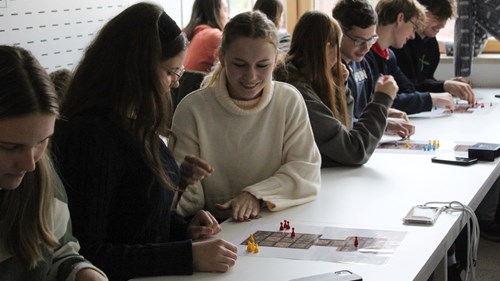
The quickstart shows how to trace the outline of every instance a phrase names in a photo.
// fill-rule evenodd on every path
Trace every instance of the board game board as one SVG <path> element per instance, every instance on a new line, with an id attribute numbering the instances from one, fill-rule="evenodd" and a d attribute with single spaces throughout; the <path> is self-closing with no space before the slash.
<path id="1" fill-rule="evenodd" d="M 267 257 L 306 260 L 317 260 L 335 262 L 376 264 L 385 264 L 397 249 L 405 236 L 406 232 L 330 227 L 324 227 L 306 224 L 296 224 L 292 223 L 294 229 L 293 234 L 291 229 L 279 230 L 279 226 L 266 224 L 256 225 L 250 228 L 246 234 L 235 234 L 235 238 L 229 240 L 238 246 L 238 255 L 254 257 Z M 258 246 L 258 252 L 248 251 L 248 245 L 253 243 Z"/>
<path id="2" fill-rule="evenodd" d="M 492 102 L 488 103 L 485 103 L 480 100 L 474 104 L 469 104 L 464 101 L 458 101 L 455 103 L 455 107 L 453 111 L 446 109 L 443 110 L 444 113 L 463 114 L 486 114 L 492 112 L 493 109 L 496 105 L 497 104 Z"/>
<path id="3" fill-rule="evenodd" d="M 445 141 L 435 140 L 428 140 L 400 139 L 397 140 L 391 140 L 381 141 L 377 147 L 377 151 L 382 151 L 400 153 L 413 153 L 434 154 L 447 153 L 452 154 L 456 154 L 464 157 L 467 153 L 469 148 L 473 143 Z"/>
<path id="4" fill-rule="evenodd" d="M 291 234 L 284 231 L 279 232 L 267 231 L 258 231 L 253 233 L 254 241 L 260 246 L 272 247 L 287 248 L 308 249 L 315 244 L 318 239 L 322 235 L 313 234 L 297 233 L 295 237 L 291 238 Z M 242 245 L 248 245 L 248 238 L 240 244 Z"/>
<path id="5" fill-rule="evenodd" d="M 257 230 L 253 235 L 255 244 L 256 243 L 261 247 L 291 248 L 300 249 L 308 249 L 312 246 L 318 246 L 336 248 L 335 251 L 348 252 L 358 251 L 360 249 L 382 249 L 387 241 L 387 239 L 381 238 L 349 236 L 342 240 L 336 239 L 329 239 L 321 238 L 322 234 L 296 233 L 296 237 L 292 238 L 289 232 L 281 231 L 278 232 L 274 231 L 265 231 Z M 249 240 L 248 238 L 239 244 L 242 245 L 247 245 Z M 354 243 L 356 239 L 358 242 Z"/>
<path id="6" fill-rule="evenodd" d="M 475 104 L 468 104 L 466 101 L 455 99 L 455 108 L 452 112 L 449 108 L 434 107 L 429 111 L 413 114 L 409 115 L 410 118 L 432 118 L 449 116 L 453 114 L 490 114 L 497 105 L 497 103 L 491 102 L 485 102 L 479 98 Z"/>
<path id="7" fill-rule="evenodd" d="M 406 150 L 417 150 L 422 151 L 424 150 L 424 146 L 426 147 L 426 151 L 434 151 L 440 148 L 436 145 L 432 146 L 432 142 L 430 145 L 431 146 L 429 150 L 427 149 L 428 143 L 424 141 L 406 140 L 396 140 L 398 141 L 393 141 L 380 143 L 378 147 L 376 148 L 385 149 Z"/>

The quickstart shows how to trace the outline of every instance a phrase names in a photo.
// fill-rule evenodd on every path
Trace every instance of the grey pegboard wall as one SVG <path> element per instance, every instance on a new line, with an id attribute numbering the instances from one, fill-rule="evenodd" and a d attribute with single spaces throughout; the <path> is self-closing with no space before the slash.
<path id="1" fill-rule="evenodd" d="M 29 0 L 0 0 L 0 44 L 16 45 L 30 50 L 45 68 L 50 72 L 62 68 L 74 69 L 81 57 L 85 49 L 102 26 L 111 18 L 133 3 L 138 2 L 137 0 L 45 0 L 41 1 Z M 162 1 L 153 1 L 163 6 L 167 12 L 180 24 L 181 14 L 179 0 L 164 0 Z"/>

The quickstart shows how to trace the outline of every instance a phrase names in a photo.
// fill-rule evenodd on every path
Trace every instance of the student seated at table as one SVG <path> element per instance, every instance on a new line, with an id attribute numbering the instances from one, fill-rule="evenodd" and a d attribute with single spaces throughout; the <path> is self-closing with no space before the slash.
<path id="1" fill-rule="evenodd" d="M 375 86 L 370 76 L 371 71 L 365 56 L 369 51 L 371 46 L 377 41 L 378 37 L 376 33 L 377 15 L 370 3 L 366 0 L 340 0 L 335 5 L 332 11 L 332 15 L 338 22 L 342 30 L 343 34 L 340 46 L 340 51 L 342 58 L 342 62 L 345 63 L 349 71 L 349 76 L 346 84 L 354 100 L 353 119 L 355 121 L 360 118 L 366 107 L 373 98 Z M 390 134 L 395 134 L 405 138 L 414 134 L 416 128 L 410 123 L 406 113 L 390 107 L 388 114 L 386 132 Z"/>
<path id="2" fill-rule="evenodd" d="M 372 46 L 370 51 L 366 56 L 371 69 L 371 78 L 375 80 L 382 74 L 394 76 L 399 88 L 399 92 L 393 103 L 393 107 L 409 114 L 417 113 L 425 111 L 429 111 L 435 106 L 446 107 L 454 110 L 454 102 L 452 96 L 448 93 L 438 93 L 420 92 L 416 90 L 414 85 L 404 74 L 398 66 L 396 57 L 389 47 L 400 48 L 410 39 L 414 38 L 416 31 L 424 24 L 425 18 L 425 8 L 415 0 L 380 0 L 375 7 L 378 16 L 377 33 L 379 37 L 378 41 Z"/>
<path id="3" fill-rule="evenodd" d="M 190 43 L 186 54 L 185 67 L 188 70 L 195 71 L 210 72 L 217 61 L 218 49 L 221 41 L 223 29 L 228 20 L 228 8 L 226 0 L 195 0 L 193 4 L 191 18 L 184 30 Z"/>
<path id="4" fill-rule="evenodd" d="M 279 42 L 278 49 L 280 53 L 286 53 L 290 48 L 291 35 L 284 29 L 281 28 L 283 24 L 284 10 L 283 4 L 281 0 L 257 0 L 254 5 L 253 10 L 262 12 L 275 24 L 278 29 L 279 35 Z"/>
<path id="5" fill-rule="evenodd" d="M 352 124 L 353 105 L 354 101 L 349 91 L 344 88 L 348 73 L 345 67 L 340 61 L 340 43 L 342 32 L 336 20 L 321 12 L 306 12 L 301 16 L 294 29 L 290 51 L 286 55 L 283 63 L 278 65 L 274 73 L 275 79 L 292 84 L 300 91 L 306 103 L 315 139 L 322 156 L 322 166 L 327 167 L 339 165 L 358 165 L 366 163 L 375 149 L 384 133 L 386 126 L 388 111 L 397 92 L 397 86 L 392 77 L 388 76 L 380 79 L 375 87 L 375 93 L 373 99 L 366 107 L 356 123 Z"/>
<path id="6" fill-rule="evenodd" d="M 34 57 L 27 51 L 18 47 L 0 46 L 0 280 L 86 280 L 90 281 L 107 280 L 106 275 L 87 261 L 78 253 L 79 247 L 78 241 L 72 236 L 70 217 L 64 187 L 55 171 L 50 157 L 46 150 L 54 130 L 55 121 L 59 114 L 56 92 L 47 73 Z"/>
<path id="7" fill-rule="evenodd" d="M 452 95 L 467 101 L 471 104 L 475 102 L 474 94 L 469 83 L 467 83 L 464 77 L 456 77 L 446 80 L 437 80 L 434 76 L 440 60 L 440 56 L 439 45 L 436 36 L 439 32 L 446 24 L 449 19 L 454 17 L 456 13 L 456 4 L 454 0 L 418 0 L 426 9 L 426 18 L 425 25 L 415 33 L 415 38 L 410 40 L 401 48 L 391 48 L 397 58 L 398 64 L 401 70 L 410 80 L 415 86 L 418 91 L 443 92 L 448 92 Z"/>
<path id="8" fill-rule="evenodd" d="M 219 219 L 231 218 L 240 221 L 258 217 L 262 208 L 276 211 L 315 200 L 320 188 L 320 174 L 321 158 L 315 142 L 307 114 L 307 108 L 299 92 L 293 87 L 285 83 L 272 81 L 272 73 L 277 59 L 278 34 L 275 26 L 262 12 L 254 11 L 240 14 L 231 19 L 225 27 L 219 57 L 221 62 L 208 77 L 201 89 L 192 93 L 181 101 L 174 114 L 172 130 L 176 137 L 169 140 L 169 146 L 179 162 L 185 154 L 192 154 L 211 163 L 214 169 L 213 174 L 194 184 L 188 186 L 186 191 L 182 193 L 176 211 L 189 216 L 201 209 L 208 209 Z"/>
<path id="9" fill-rule="evenodd" d="M 177 81 L 182 72 L 182 66 L 188 41 L 174 21 L 158 5 L 142 2 L 129 7 L 109 21 L 101 30 L 87 50 L 75 71 L 62 107 L 63 119 L 58 122 L 54 142 L 58 166 L 68 194 L 75 236 L 81 240 L 82 252 L 93 262 L 105 270 L 112 280 L 126 280 L 136 277 L 146 276 L 191 274 L 195 271 L 225 272 L 235 264 L 237 247 L 221 239 L 204 240 L 221 231 L 221 227 L 210 213 L 205 211 L 193 213 L 194 217 L 190 222 L 174 214 L 171 209 L 174 193 L 182 184 L 209 173 L 181 174 L 173 156 L 159 136 L 167 136 L 171 104 L 169 88 L 178 85 Z M 182 166 L 207 167 L 206 163 L 189 156 Z"/>

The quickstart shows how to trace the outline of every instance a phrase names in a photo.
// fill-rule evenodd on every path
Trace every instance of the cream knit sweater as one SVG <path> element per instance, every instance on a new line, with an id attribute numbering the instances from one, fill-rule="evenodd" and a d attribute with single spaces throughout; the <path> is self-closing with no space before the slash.
<path id="1" fill-rule="evenodd" d="M 258 103 L 254 105 L 250 101 L 249 106 L 242 106 L 240 102 L 236 103 L 228 94 L 225 75 L 221 75 L 220 81 L 213 87 L 204 88 L 192 93 L 181 101 L 174 115 L 172 129 L 176 136 L 175 142 L 171 138 L 170 146 L 178 162 L 182 161 L 185 155 L 192 154 L 208 161 L 215 169 L 214 173 L 200 182 L 189 186 L 182 196 L 177 207 L 177 213 L 187 216 L 195 214 L 197 210 L 204 209 L 210 211 L 218 218 L 227 218 L 231 216 L 231 211 L 221 212 L 215 208 L 215 203 L 224 203 L 245 191 L 264 201 L 271 211 L 277 211 L 314 200 L 320 189 L 320 176 L 321 158 L 313 136 L 304 100 L 293 86 L 281 82 L 269 81 Z"/>

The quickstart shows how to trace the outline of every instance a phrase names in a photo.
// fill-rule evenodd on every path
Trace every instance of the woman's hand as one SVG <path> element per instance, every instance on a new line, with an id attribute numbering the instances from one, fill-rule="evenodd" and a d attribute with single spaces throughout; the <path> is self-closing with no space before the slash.
<path id="1" fill-rule="evenodd" d="M 233 221 L 245 221 L 253 218 L 257 218 L 260 213 L 260 201 L 256 197 L 251 194 L 247 192 L 242 192 L 241 194 L 234 198 L 222 204 L 216 204 L 216 207 L 221 210 L 225 210 L 232 209 L 232 217 Z"/>
<path id="2" fill-rule="evenodd" d="M 213 215 L 209 211 L 200 210 L 196 214 L 192 220 L 188 228 L 188 235 L 191 239 L 196 240 L 209 237 L 218 233 L 221 231 L 221 227 Z"/>
<path id="3" fill-rule="evenodd" d="M 388 113 L 388 117 L 404 119 L 405 120 L 408 122 L 409 122 L 409 119 L 407 113 L 403 111 L 393 108 L 389 108 Z"/>
<path id="4" fill-rule="evenodd" d="M 339 64 L 341 64 L 340 67 L 340 72 L 341 72 L 340 74 L 343 82 L 345 83 L 348 79 L 349 75 L 349 71 L 346 65 L 342 63 Z"/>
<path id="5" fill-rule="evenodd" d="M 216 239 L 200 242 L 194 242 L 192 250 L 193 252 L 193 266 L 196 271 L 217 272 L 226 272 L 236 263 L 237 255 L 237 247 L 234 245 L 222 239 Z"/>
<path id="6" fill-rule="evenodd" d="M 377 81 L 375 87 L 375 93 L 383 93 L 389 96 L 390 96 L 393 101 L 396 96 L 399 89 L 399 88 L 396 82 L 393 77 L 394 76 L 388 75 L 387 75 L 380 77 Z"/>
<path id="7" fill-rule="evenodd" d="M 180 167 L 181 176 L 181 180 L 179 186 L 183 190 L 187 185 L 196 183 L 197 182 L 212 174 L 214 170 L 207 162 L 193 155 L 186 155 Z"/>
<path id="8" fill-rule="evenodd" d="M 408 138 L 415 133 L 415 127 L 406 120 L 402 118 L 397 118 L 389 117 L 387 120 L 387 124 L 386 131 L 390 134 L 394 134 L 399 136 L 403 138 Z"/>

